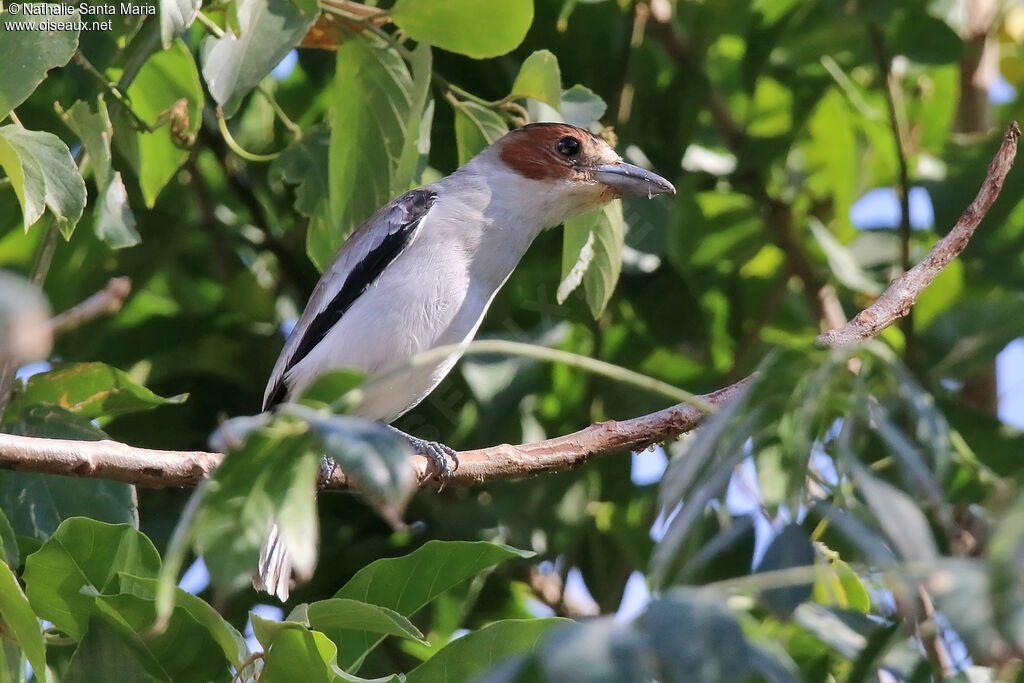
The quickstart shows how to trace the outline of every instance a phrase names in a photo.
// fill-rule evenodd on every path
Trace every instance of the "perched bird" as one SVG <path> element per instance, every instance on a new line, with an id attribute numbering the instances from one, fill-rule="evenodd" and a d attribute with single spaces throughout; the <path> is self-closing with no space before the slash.
<path id="1" fill-rule="evenodd" d="M 671 183 L 653 173 L 622 161 L 607 142 L 581 128 L 559 123 L 534 123 L 509 132 L 450 175 L 434 183 L 410 191 L 386 204 L 354 231 L 321 278 L 279 356 L 265 391 L 264 411 L 299 394 L 321 374 L 336 368 L 357 368 L 372 378 L 430 349 L 467 342 L 474 337 L 491 302 L 539 233 L 622 195 L 653 195 L 676 192 Z M 458 351 L 434 363 L 391 373 L 380 381 L 369 384 L 354 414 L 388 424 L 418 404 L 442 381 L 461 355 Z M 274 528 L 262 551 L 256 586 L 287 600 L 291 569 L 285 546 Z M 448 456 L 457 468 L 456 452 L 443 444 L 421 440 L 392 428 L 410 443 L 415 452 L 430 456 L 441 479 L 449 473 Z"/>

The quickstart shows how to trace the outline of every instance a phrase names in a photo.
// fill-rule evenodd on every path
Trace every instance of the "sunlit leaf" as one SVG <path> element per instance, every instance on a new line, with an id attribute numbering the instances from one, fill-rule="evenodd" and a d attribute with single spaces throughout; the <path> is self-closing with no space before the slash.
<path id="1" fill-rule="evenodd" d="M 28 406 L 39 404 L 56 406 L 86 418 L 117 415 L 151 409 L 158 406 L 179 403 L 185 400 L 185 395 L 165 398 L 136 383 L 123 371 L 101 363 L 77 363 L 34 375 L 11 403 L 11 412 L 15 416 Z"/>
<path id="2" fill-rule="evenodd" d="M 533 0 L 505 0 L 497 4 L 486 0 L 397 0 L 389 15 L 397 26 L 415 40 L 431 43 L 443 49 L 480 59 L 502 55 L 517 47 L 522 41 L 533 19 Z M 489 30 L 481 31 L 480 26 L 487 26 Z"/>
<path id="3" fill-rule="evenodd" d="M 22 209 L 24 227 L 26 231 L 43 217 L 47 209 L 65 238 L 70 238 L 83 212 L 86 201 L 85 184 L 67 147 L 59 138 L 49 132 L 28 130 L 16 125 L 0 126 L 0 165 L 9 177 Z"/>
<path id="4" fill-rule="evenodd" d="M 39 24 L 43 22 L 53 23 L 50 16 L 25 14 L 16 16 L 0 9 L 0 64 L 17 65 L 19 67 L 0 70 L 0 120 L 27 98 L 45 78 L 49 69 L 66 65 L 78 46 L 79 30 L 39 30 Z M 7 27 L 8 22 L 15 19 L 32 27 Z M 76 10 L 72 15 L 63 18 L 68 22 L 77 22 L 81 17 Z"/>
<path id="5" fill-rule="evenodd" d="M 562 280 L 557 291 L 558 302 L 562 302 L 582 283 L 586 300 L 592 315 L 596 318 L 603 312 L 613 292 L 621 271 L 624 234 L 621 202 L 617 200 L 602 207 L 565 222 L 562 255 Z"/>
<path id="6" fill-rule="evenodd" d="M 553 618 L 538 618 L 534 619 L 506 620 L 494 622 L 453 641 L 407 674 L 405 679 L 409 683 L 422 683 L 443 680 L 469 681 L 508 657 L 531 653 L 546 633 L 557 626 L 572 623 L 569 619 Z"/>
<path id="7" fill-rule="evenodd" d="M 335 594 L 335 598 L 355 599 L 388 608 L 408 618 L 443 593 L 484 570 L 508 559 L 528 557 L 531 553 L 500 545 L 484 542 L 454 542 L 430 541 L 409 554 L 401 557 L 378 560 L 362 568 Z M 343 669 L 356 671 L 366 654 L 380 642 L 381 638 L 367 633 L 331 628 L 327 633 L 338 646 L 338 660 Z M 420 578 L 430 576 L 429 583 Z"/>
<path id="8" fill-rule="evenodd" d="M 134 130 L 135 122 L 119 107 L 110 107 L 115 124 L 114 141 L 137 175 L 146 205 L 152 208 L 161 192 L 190 154 L 184 138 L 194 138 L 201 126 L 204 97 L 195 61 L 191 53 L 181 40 L 177 40 L 167 49 L 156 53 L 149 57 L 127 90 L 134 111 L 153 131 L 147 132 Z"/>
<path id="9" fill-rule="evenodd" d="M 561 107 L 561 75 L 556 56 L 547 50 L 538 50 L 530 55 L 523 63 L 511 89 L 511 95 L 521 97 L 527 97 L 544 102 L 557 109 Z"/>
<path id="10" fill-rule="evenodd" d="M 210 39 L 203 49 L 203 74 L 211 95 L 229 117 L 234 115 L 243 96 L 258 84 L 301 40 L 317 17 L 319 8 L 315 0 L 240 0 L 237 8 L 238 32 L 229 31 L 224 37 Z"/>
<path id="11" fill-rule="evenodd" d="M 34 671 L 42 673 L 46 671 L 46 655 L 41 626 L 30 604 L 10 567 L 4 562 L 0 562 L 0 612 L 4 625 L 12 631 L 15 639 L 25 653 Z M 43 676 L 48 681 L 50 676 Z"/>
<path id="12" fill-rule="evenodd" d="M 160 567 L 160 558 L 149 539 L 128 525 L 110 525 L 86 518 L 78 517 L 66 520 L 40 549 L 26 559 L 24 577 L 28 597 L 37 615 L 52 622 L 62 631 L 78 641 L 84 635 L 93 607 L 96 594 L 116 594 L 120 589 L 120 572 L 154 579 Z"/>

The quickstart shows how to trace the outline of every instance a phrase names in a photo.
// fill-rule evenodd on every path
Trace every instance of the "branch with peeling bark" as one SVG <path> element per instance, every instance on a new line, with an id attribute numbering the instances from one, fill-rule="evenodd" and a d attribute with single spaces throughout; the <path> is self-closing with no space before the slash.
<path id="1" fill-rule="evenodd" d="M 641 449 L 675 438 L 698 427 L 706 414 L 690 403 L 682 403 L 650 414 L 621 421 L 600 422 L 571 434 L 531 444 L 496 446 L 459 453 L 460 463 L 448 485 L 468 485 L 571 469 L 594 458 Z M 210 475 L 224 457 L 222 453 L 150 450 L 111 441 L 78 441 L 37 438 L 0 434 L 0 468 L 122 481 L 149 487 L 194 486 Z M 920 294 L 964 248 L 998 195 L 1015 157 L 1020 130 L 1014 122 L 1006 133 L 974 202 L 966 209 L 949 234 L 940 239 L 922 262 L 897 277 L 875 302 L 843 326 L 820 335 L 817 341 L 822 346 L 839 347 L 870 339 L 908 312 Z M 713 406 L 722 406 L 741 394 L 750 378 L 698 398 Z M 421 485 L 431 485 L 429 460 L 417 454 L 412 458 Z M 350 485 L 344 473 L 337 470 L 326 484 L 327 489 L 346 489 Z"/>

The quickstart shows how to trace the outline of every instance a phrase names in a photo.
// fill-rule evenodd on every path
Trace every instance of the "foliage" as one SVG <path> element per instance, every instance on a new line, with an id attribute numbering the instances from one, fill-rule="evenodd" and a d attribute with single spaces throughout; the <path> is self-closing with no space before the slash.
<path id="1" fill-rule="evenodd" d="M 108 29 L 35 30 L 44 17 L 0 11 L 0 265 L 0 313 L 0 429 L 9 434 L 229 453 L 224 465 L 194 493 L 0 470 L 0 681 L 755 680 L 927 680 L 956 674 L 976 680 L 1020 677 L 1024 630 L 1020 432 L 996 420 L 990 380 L 996 354 L 1024 332 L 1024 176 L 1016 171 L 965 253 L 922 295 L 911 318 L 855 351 L 813 349 L 822 322 L 821 292 L 833 287 L 847 315 L 863 308 L 903 266 L 919 259 L 971 201 L 997 143 L 993 132 L 1024 113 L 1015 95 L 998 104 L 968 86 L 982 41 L 969 22 L 976 0 L 902 2 L 621 0 L 400 0 L 363 5 L 345 0 L 159 0 L 157 14 L 73 14 L 68 21 L 112 18 Z M 405 445 L 379 426 L 343 413 L 366 377 L 344 372 L 326 377 L 276 414 L 255 416 L 283 334 L 345 236 L 388 198 L 446 174 L 524 120 L 565 120 L 617 141 L 620 154 L 673 180 L 678 196 L 612 204 L 542 235 L 497 298 L 480 334 L 554 346 L 638 371 L 691 391 L 711 391 L 756 371 L 744 393 L 679 442 L 632 457 L 641 466 L 671 456 L 659 483 L 632 477 L 627 454 L 531 480 L 416 494 Z M 471 357 L 397 427 L 462 448 L 538 439 L 657 410 L 662 400 L 567 366 L 517 358 Z M 272 600 L 247 588 L 260 544 L 274 523 L 304 577 L 278 621 L 259 606 Z M 53 310 L 67 310 L 114 276 L 130 275 L 135 291 L 118 314 L 66 329 L 51 343 L 47 309 L 26 280 L 41 284 Z M 901 187 L 901 157 L 911 185 L 929 192 L 935 217 L 883 220 L 878 230 L 859 230 L 851 218 L 866 191 Z M 1008 86 L 1024 88 L 1024 13 L 1006 4 L 987 33 Z M 323 453 L 335 459 L 357 487 L 357 495 L 313 494 Z M 201 555 L 211 580 L 190 593 L 176 585 L 183 569 Z M 10 370 L 44 357 L 31 379 L 10 382 Z M 651 591 L 650 601 L 619 601 L 639 584 Z"/>

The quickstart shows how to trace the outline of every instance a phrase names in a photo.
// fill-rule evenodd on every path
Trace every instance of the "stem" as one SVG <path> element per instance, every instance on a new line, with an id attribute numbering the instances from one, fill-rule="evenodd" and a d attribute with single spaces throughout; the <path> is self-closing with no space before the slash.
<path id="1" fill-rule="evenodd" d="M 657 379 L 610 363 L 569 352 L 525 343 L 502 340 L 481 340 L 463 344 L 446 345 L 418 354 L 406 362 L 378 375 L 362 386 L 348 391 L 331 408 L 347 406 L 360 400 L 364 394 L 364 388 L 389 379 L 407 370 L 435 363 L 454 354 L 469 355 L 502 354 L 559 363 L 607 377 L 616 381 L 665 396 L 677 402 L 690 404 L 707 414 L 712 414 L 717 410 L 711 403 L 677 387 Z"/>
<path id="2" fill-rule="evenodd" d="M 196 14 L 196 19 L 216 37 L 221 38 L 225 37 L 225 32 L 214 22 L 201 11 Z"/>
<path id="3" fill-rule="evenodd" d="M 302 130 L 284 111 L 279 105 L 270 89 L 263 83 L 257 84 L 257 91 L 267 100 L 275 114 L 292 135 L 295 140 L 300 140 L 302 137 Z"/>
<path id="4" fill-rule="evenodd" d="M 237 155 L 246 160 L 254 162 L 270 162 L 277 158 L 282 152 L 268 154 L 256 154 L 248 151 L 241 147 L 235 140 L 230 132 L 223 114 L 222 108 L 218 106 L 216 112 L 219 129 L 225 141 L 230 149 Z"/>
<path id="5" fill-rule="evenodd" d="M 19 127 L 24 128 L 23 124 L 18 117 L 12 108 L 8 115 L 14 123 Z"/>
<path id="6" fill-rule="evenodd" d="M 133 120 L 137 129 L 150 133 L 154 130 L 133 110 L 127 97 L 118 86 L 112 83 L 79 51 L 74 54 L 74 61 L 97 80 L 103 87 L 105 91 L 115 98 L 124 108 Z"/>

